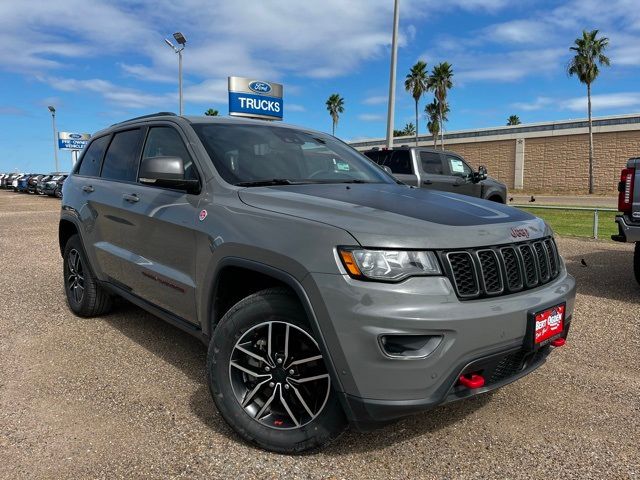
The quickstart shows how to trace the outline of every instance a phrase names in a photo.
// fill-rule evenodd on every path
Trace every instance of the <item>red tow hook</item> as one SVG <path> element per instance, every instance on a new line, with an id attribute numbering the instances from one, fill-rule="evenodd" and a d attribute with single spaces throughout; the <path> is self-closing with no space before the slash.
<path id="1" fill-rule="evenodd" d="M 561 347 L 565 345 L 566 341 L 566 339 L 564 338 L 559 338 L 552 341 L 551 344 L 554 347 Z"/>
<path id="2" fill-rule="evenodd" d="M 482 387 L 484 385 L 485 381 L 484 377 L 478 374 L 473 373 L 471 374 L 464 374 L 459 377 L 459 383 L 464 386 L 470 389 L 474 389 Z"/>

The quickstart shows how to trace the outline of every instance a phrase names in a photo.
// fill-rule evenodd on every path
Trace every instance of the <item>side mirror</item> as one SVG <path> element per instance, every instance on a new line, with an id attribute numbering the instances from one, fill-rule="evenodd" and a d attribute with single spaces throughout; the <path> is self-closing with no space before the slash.
<path id="1" fill-rule="evenodd" d="M 488 174 L 487 172 L 487 168 L 486 167 L 481 165 L 478 169 L 478 172 L 474 174 L 474 180 L 476 183 L 478 182 L 486 179 Z"/>
<path id="2" fill-rule="evenodd" d="M 198 193 L 200 188 L 200 184 L 198 180 L 192 179 L 186 179 L 184 175 L 184 162 L 180 157 L 161 156 L 143 159 L 140 168 L 139 177 L 139 181 L 144 184 L 186 191 L 188 193 Z"/>
<path id="3" fill-rule="evenodd" d="M 390 167 L 386 166 L 386 165 L 382 167 L 386 173 L 390 174 L 388 175 L 393 175 L 393 173 L 391 169 L 390 168 Z"/>

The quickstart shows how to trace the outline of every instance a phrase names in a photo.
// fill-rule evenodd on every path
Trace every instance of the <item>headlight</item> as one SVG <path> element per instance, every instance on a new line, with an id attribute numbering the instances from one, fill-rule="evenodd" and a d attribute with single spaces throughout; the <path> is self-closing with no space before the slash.
<path id="1" fill-rule="evenodd" d="M 338 249 L 339 255 L 348 273 L 353 277 L 384 281 L 398 281 L 412 276 L 441 275 L 441 270 L 435 253 L 430 251 L 409 251 L 375 250 L 351 248 L 342 248 Z"/>

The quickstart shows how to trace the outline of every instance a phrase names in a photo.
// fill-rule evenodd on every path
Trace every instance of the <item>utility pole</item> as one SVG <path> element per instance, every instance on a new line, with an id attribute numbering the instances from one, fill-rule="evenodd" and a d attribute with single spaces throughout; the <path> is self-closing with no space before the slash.
<path id="1" fill-rule="evenodd" d="M 399 21 L 399 0 L 394 0 L 394 11 L 393 28 L 391 57 L 389 89 L 388 106 L 386 144 L 387 148 L 393 148 L 393 143 L 394 117 L 395 103 L 396 78 L 397 58 L 397 41 Z"/>
<path id="2" fill-rule="evenodd" d="M 179 77 L 178 81 L 179 85 L 179 115 L 183 116 L 183 99 L 182 76 L 182 53 L 186 45 L 187 41 L 183 34 L 181 32 L 177 32 L 173 34 L 175 41 L 182 47 L 178 48 L 169 40 L 165 38 L 165 43 L 174 50 L 175 53 L 178 54 L 179 62 Z"/>

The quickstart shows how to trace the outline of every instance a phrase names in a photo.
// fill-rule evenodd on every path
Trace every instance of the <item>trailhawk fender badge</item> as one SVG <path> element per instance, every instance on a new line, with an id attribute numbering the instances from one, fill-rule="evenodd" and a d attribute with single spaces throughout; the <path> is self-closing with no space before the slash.
<path id="1" fill-rule="evenodd" d="M 199 214 L 199 221 L 201 221 L 201 222 L 205 220 L 208 214 L 207 210 L 203 209 Z"/>
<path id="2" fill-rule="evenodd" d="M 521 238 L 526 238 L 526 239 L 530 238 L 530 233 L 527 227 L 515 227 L 511 229 L 511 236 L 516 239 Z"/>

